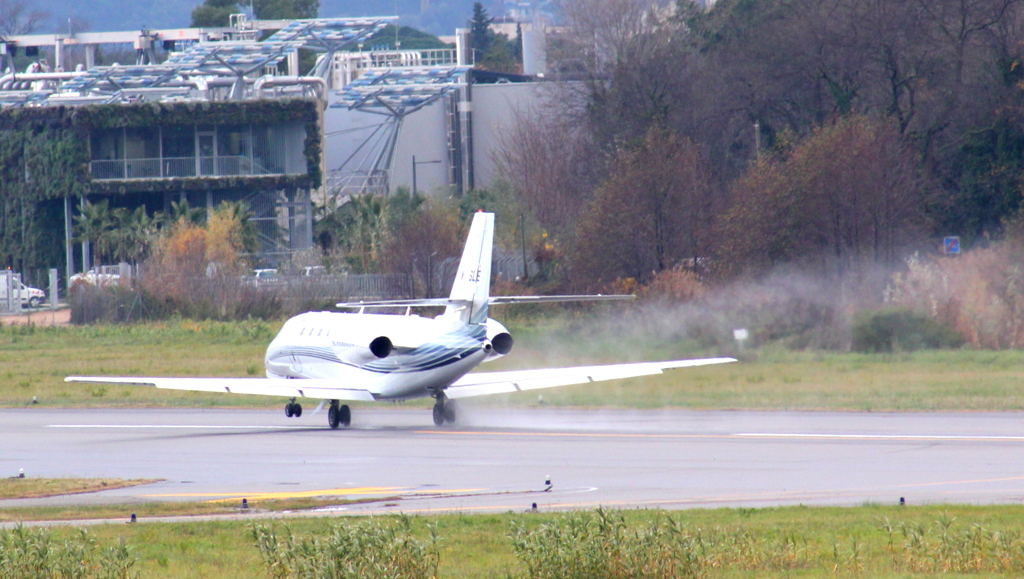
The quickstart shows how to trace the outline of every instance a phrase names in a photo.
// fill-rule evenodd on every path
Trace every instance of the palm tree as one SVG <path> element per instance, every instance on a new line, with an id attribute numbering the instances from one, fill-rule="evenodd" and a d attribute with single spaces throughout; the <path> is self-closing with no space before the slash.
<path id="1" fill-rule="evenodd" d="M 171 201 L 171 213 L 157 212 L 155 219 L 155 224 L 162 228 L 181 222 L 197 225 L 202 225 L 205 219 L 206 213 L 206 209 L 199 207 L 192 208 L 186 199 L 183 199 L 179 202 Z"/>
<path id="2" fill-rule="evenodd" d="M 116 208 L 113 213 L 116 228 L 114 234 L 115 241 L 114 246 L 115 257 L 121 261 L 125 261 L 136 264 L 143 259 L 148 252 L 151 244 L 154 231 L 154 221 L 147 214 L 144 206 L 139 206 L 133 212 L 123 208 Z"/>
<path id="3" fill-rule="evenodd" d="M 223 201 L 217 209 L 218 212 L 223 212 L 238 223 L 242 249 L 245 253 L 255 253 L 258 249 L 258 233 L 255 222 L 251 220 L 252 214 L 246 202 L 242 201 Z"/>
<path id="4" fill-rule="evenodd" d="M 113 245 L 113 232 L 115 223 L 109 208 L 108 199 L 99 202 L 83 204 L 80 214 L 73 217 L 76 223 L 75 228 L 77 235 L 74 241 L 79 242 L 89 241 L 92 245 L 93 267 L 97 266 L 102 262 L 102 258 L 107 257 Z"/>
<path id="5" fill-rule="evenodd" d="M 360 273 L 366 273 L 374 267 L 385 242 L 387 230 L 386 225 L 388 204 L 386 198 L 369 194 L 352 197 L 348 203 L 337 210 L 343 213 L 340 219 L 342 227 L 341 239 L 352 266 Z"/>

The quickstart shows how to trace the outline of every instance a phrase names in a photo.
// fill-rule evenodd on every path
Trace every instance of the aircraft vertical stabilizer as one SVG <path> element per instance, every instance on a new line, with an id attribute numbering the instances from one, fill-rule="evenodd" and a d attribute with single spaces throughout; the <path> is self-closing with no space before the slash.
<path id="1" fill-rule="evenodd" d="M 477 212 L 474 215 L 469 234 L 453 285 L 449 300 L 456 302 L 447 307 L 446 314 L 457 314 L 465 324 L 485 324 L 487 320 L 493 244 L 494 213 Z"/>

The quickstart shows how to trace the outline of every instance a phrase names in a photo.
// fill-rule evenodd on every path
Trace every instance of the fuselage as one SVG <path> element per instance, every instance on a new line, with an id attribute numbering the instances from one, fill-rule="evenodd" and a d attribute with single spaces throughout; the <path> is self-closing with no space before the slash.
<path id="1" fill-rule="evenodd" d="M 456 318 L 442 316 L 431 318 L 410 315 L 322 312 L 308 312 L 289 319 L 267 349 L 265 363 L 267 377 L 300 379 L 309 378 L 338 380 L 339 388 L 354 383 L 366 388 L 378 399 L 405 399 L 429 396 L 449 385 L 487 359 L 495 357 L 487 336 L 507 331 L 498 322 L 488 319 L 486 324 L 464 324 Z"/>

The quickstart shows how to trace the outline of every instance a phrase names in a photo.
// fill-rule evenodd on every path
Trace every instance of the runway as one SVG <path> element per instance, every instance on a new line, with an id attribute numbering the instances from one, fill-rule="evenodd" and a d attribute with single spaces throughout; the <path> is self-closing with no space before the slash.
<path id="1" fill-rule="evenodd" d="M 0 501 L 0 509 L 16 506 L 211 500 L 237 501 L 310 496 L 376 500 L 326 509 L 338 513 L 356 513 L 525 510 L 536 503 L 540 509 L 571 509 L 597 506 L 666 508 L 673 509 L 727 506 L 895 504 L 903 496 L 908 503 L 1018 503 L 1024 496 L 1024 413 L 909 413 L 720 412 L 529 409 L 479 409 L 463 405 L 458 426 L 436 428 L 426 408 L 358 408 L 350 430 L 329 430 L 323 414 L 290 419 L 281 411 L 225 410 L 52 410 L 36 408 L 0 411 L 0 476 L 13 476 L 22 468 L 29 477 L 103 477 L 164 479 L 158 483 L 97 493 L 28 500 Z"/>

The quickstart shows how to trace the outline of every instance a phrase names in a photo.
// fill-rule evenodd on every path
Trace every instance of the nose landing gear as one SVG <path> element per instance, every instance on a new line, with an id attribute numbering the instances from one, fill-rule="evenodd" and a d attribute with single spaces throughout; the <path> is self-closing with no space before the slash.
<path id="1" fill-rule="evenodd" d="M 287 417 L 300 417 L 302 414 L 302 406 L 298 403 L 295 402 L 295 398 L 291 398 L 290 402 L 285 405 L 285 413 Z"/>

